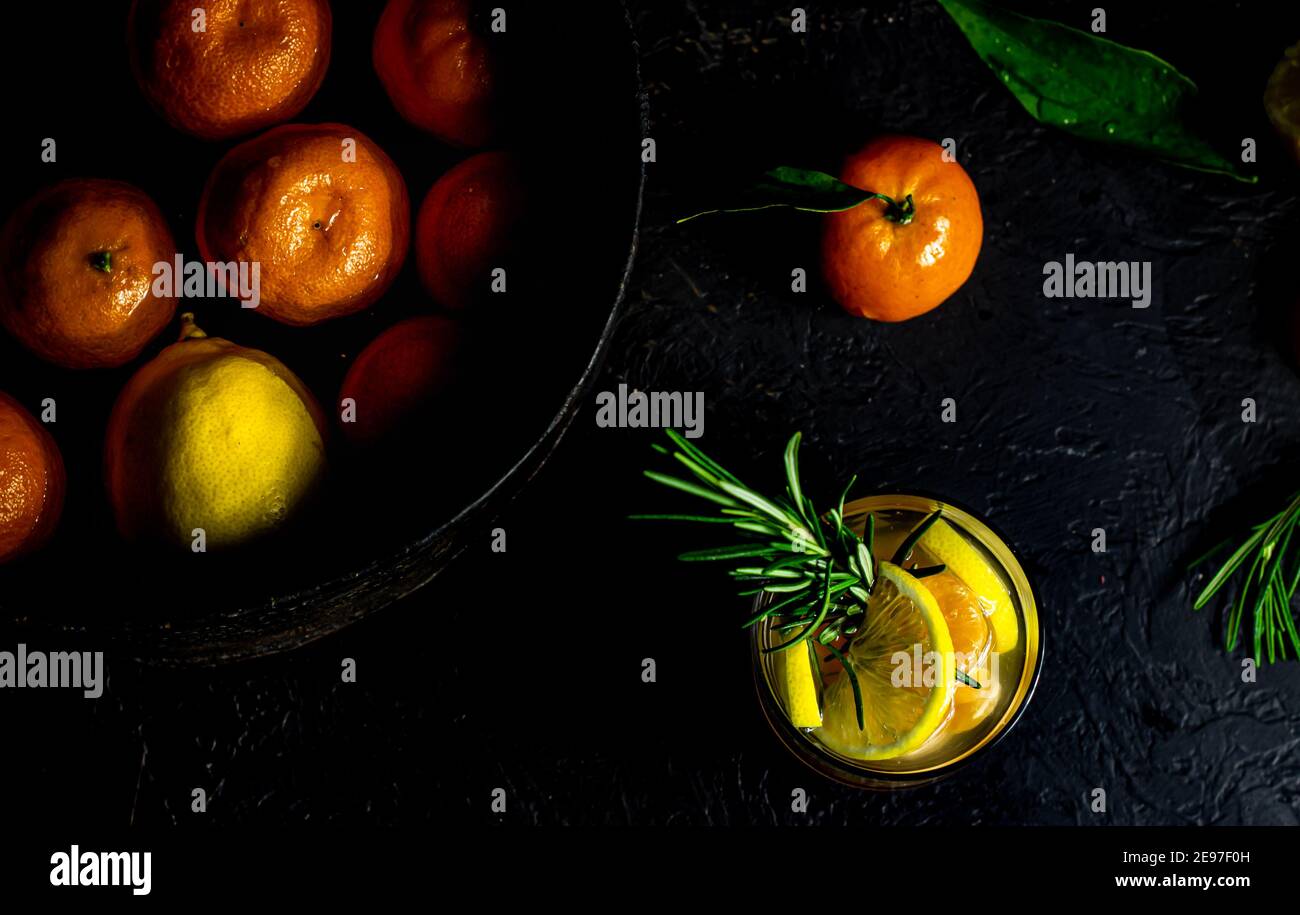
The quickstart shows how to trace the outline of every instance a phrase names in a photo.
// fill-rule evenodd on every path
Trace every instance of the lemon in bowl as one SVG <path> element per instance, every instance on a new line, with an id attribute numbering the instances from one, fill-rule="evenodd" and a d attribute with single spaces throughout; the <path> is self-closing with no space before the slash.
<path id="1" fill-rule="evenodd" d="M 323 413 L 310 392 L 290 370 L 266 353 L 205 335 L 185 314 L 180 340 L 137 371 L 120 394 L 111 413 L 105 447 L 106 484 L 119 531 L 130 540 L 159 542 L 201 551 L 235 548 L 273 533 L 292 520 L 315 492 L 326 471 Z"/>

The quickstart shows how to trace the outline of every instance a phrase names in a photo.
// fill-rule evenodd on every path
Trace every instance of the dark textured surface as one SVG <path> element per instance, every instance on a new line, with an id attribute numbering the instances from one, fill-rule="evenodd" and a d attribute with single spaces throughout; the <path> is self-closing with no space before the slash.
<path id="1" fill-rule="evenodd" d="M 283 822 L 778 823 L 1295 824 L 1300 817 L 1300 666 L 1263 668 L 1256 684 L 1241 683 L 1239 660 L 1220 651 L 1215 617 L 1189 612 L 1193 580 L 1180 571 L 1213 520 L 1289 490 L 1300 431 L 1299 383 L 1280 352 L 1273 318 L 1296 302 L 1297 186 L 1268 135 L 1257 104 L 1270 65 L 1300 29 L 1267 6 L 1129 5 L 1111 11 L 1110 37 L 1157 51 L 1189 71 L 1220 108 L 1216 136 L 1259 138 L 1264 182 L 1253 188 L 1096 147 L 1037 127 L 992 80 L 933 2 L 817 8 L 806 36 L 791 36 L 780 3 L 635 3 L 660 159 L 652 173 L 648 236 L 634 279 L 631 306 L 601 386 L 704 391 L 709 409 L 703 446 L 755 482 L 777 479 L 781 444 L 796 427 L 806 431 L 805 472 L 823 502 L 851 472 L 869 489 L 918 487 L 966 503 L 1008 535 L 1038 587 L 1048 659 L 1035 699 L 1014 733 L 967 772 L 940 784 L 891 795 L 859 793 L 821 781 L 785 755 L 755 705 L 740 603 L 716 574 L 672 562 L 689 539 L 623 521 L 625 512 L 668 504 L 639 480 L 652 432 L 596 429 L 588 409 L 535 485 L 504 517 L 508 552 L 492 554 L 487 533 L 447 575 L 406 603 L 285 658 L 181 675 L 114 664 L 104 700 L 0 693 L 0 715 L 35 748 L 6 784 L 6 810 L 29 805 L 63 821 L 108 823 Z M 819 292 L 789 293 L 790 269 L 811 264 L 814 216 L 768 215 L 664 228 L 705 170 L 781 161 L 833 170 L 841 155 L 881 129 L 955 139 L 985 207 L 986 243 L 972 280 L 941 310 L 898 327 L 848 319 Z M 1070 251 L 1085 259 L 1153 260 L 1157 288 L 1149 310 L 1109 301 L 1043 299 L 1041 265 Z M 1039 12 L 1083 25 L 1093 4 L 1049 3 Z M 188 811 L 193 786 L 212 796 L 205 817 Z M 339 684 L 340 660 L 357 659 L 359 683 Z M 1089 792 L 1107 790 L 1108 813 L 1089 813 Z M 808 814 L 789 811 L 795 787 L 810 793 Z M 958 423 L 939 421 L 943 397 L 957 399 Z M 1094 527 L 1107 529 L 1108 553 L 1088 550 Z M 657 659 L 658 683 L 640 682 L 643 657 Z M 489 812 L 494 787 L 507 789 L 507 814 Z M 1241 423 L 1242 398 L 1257 400 L 1259 422 Z"/>

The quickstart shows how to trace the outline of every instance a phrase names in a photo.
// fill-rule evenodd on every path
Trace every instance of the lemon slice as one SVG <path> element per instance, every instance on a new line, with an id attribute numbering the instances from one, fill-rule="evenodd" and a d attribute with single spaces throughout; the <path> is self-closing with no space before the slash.
<path id="1" fill-rule="evenodd" d="M 1300 163 L 1300 42 L 1286 50 L 1284 57 L 1274 70 L 1267 84 L 1264 97 L 1264 105 L 1269 118 L 1277 132 L 1289 143 L 1292 154 Z"/>
<path id="2" fill-rule="evenodd" d="M 955 686 L 955 660 L 948 628 L 936 599 L 918 580 L 894 564 L 880 561 L 877 582 L 859 630 L 844 652 L 856 674 L 862 696 L 863 728 L 858 727 L 851 681 L 845 672 L 840 671 L 826 689 L 824 724 L 817 734 L 828 747 L 847 756 L 864 760 L 884 760 L 904 755 L 921 746 L 947 719 Z"/>
<path id="3" fill-rule="evenodd" d="M 818 683 L 813 670 L 811 641 L 807 640 L 801 645 L 794 646 L 775 655 L 776 674 L 782 689 L 786 711 L 793 725 L 800 728 L 816 728 L 821 726 L 823 719 Z"/>
<path id="4" fill-rule="evenodd" d="M 995 652 L 1006 652 L 1015 648 L 1019 638 L 1019 625 L 1012 598 L 999 576 L 984 557 L 956 530 L 941 517 L 921 537 L 919 545 L 965 583 L 975 594 L 988 619 L 993 632 Z"/>

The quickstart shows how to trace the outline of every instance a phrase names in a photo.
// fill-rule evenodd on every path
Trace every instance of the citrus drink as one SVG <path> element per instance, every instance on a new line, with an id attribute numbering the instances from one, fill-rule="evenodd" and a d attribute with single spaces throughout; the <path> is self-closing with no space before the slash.
<path id="1" fill-rule="evenodd" d="M 830 642 L 813 637 L 783 650 L 776 650 L 799 635 L 805 624 L 771 615 L 753 630 L 759 692 L 764 709 L 777 734 L 800 758 L 825 774 L 852 784 L 880 787 L 920 783 L 942 776 L 1008 731 L 1029 699 L 1037 676 L 1041 653 L 1035 600 L 1021 566 L 1004 542 L 982 522 L 955 506 L 917 496 L 876 496 L 845 505 L 845 523 L 862 536 L 871 517 L 871 553 L 876 561 L 875 586 L 850 630 Z M 915 530 L 937 510 L 939 514 L 904 557 L 896 554 Z"/>

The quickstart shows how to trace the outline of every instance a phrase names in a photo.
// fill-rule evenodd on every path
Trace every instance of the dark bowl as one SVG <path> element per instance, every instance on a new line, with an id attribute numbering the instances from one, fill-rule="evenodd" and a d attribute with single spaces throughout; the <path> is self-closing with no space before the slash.
<path id="1" fill-rule="evenodd" d="M 406 431 L 395 451 L 351 453 L 338 435 L 331 443 L 332 472 L 324 495 L 305 522 L 283 537 L 237 554 L 159 554 L 124 543 L 117 535 L 102 483 L 102 445 L 108 411 L 127 379 L 175 337 L 171 328 L 132 363 L 114 371 L 70 372 L 39 362 L 0 333 L 0 387 L 36 412 L 47 397 L 57 404 L 57 421 L 49 425 L 68 465 L 68 500 L 58 534 L 40 554 L 0 568 L 0 625 L 29 643 L 89 641 L 145 662 L 167 665 L 215 664 L 287 650 L 330 634 L 428 584 L 473 538 L 487 547 L 493 517 L 536 475 L 587 397 L 616 324 L 637 241 L 644 173 L 639 152 L 647 118 L 631 27 L 622 4 L 597 5 L 578 16 L 559 16 L 540 3 L 511 7 L 505 35 L 510 130 L 495 147 L 516 151 L 529 174 L 530 245 L 510 270 L 508 292 L 465 320 L 469 367 L 451 406 L 428 422 Z M 13 30 L 34 47 L 75 63 L 66 82 L 24 77 L 25 59 L 8 57 L 1 65 L 24 92 L 14 100 L 10 142 L 0 153 L 10 179 L 0 192 L 4 215 L 39 186 L 73 176 L 117 178 L 138 185 L 158 202 L 187 261 L 198 259 L 193 223 L 200 192 L 215 162 L 239 140 L 208 144 L 172 131 L 145 103 L 131 78 L 125 47 L 126 3 L 89 6 L 73 30 L 56 7 L 26 6 Z M 414 211 L 435 179 L 469 153 L 442 144 L 398 118 L 372 69 L 370 41 L 381 4 L 335 3 L 332 60 L 323 88 L 295 122 L 343 122 L 370 136 L 396 161 L 408 184 Z M 344 373 L 356 354 L 380 332 L 409 315 L 434 312 L 409 257 L 396 283 L 380 302 L 364 313 L 308 328 L 288 328 L 222 300 L 183 300 L 209 333 L 272 353 L 298 374 L 330 413 Z M 43 139 L 56 140 L 56 162 L 40 161 Z"/>

